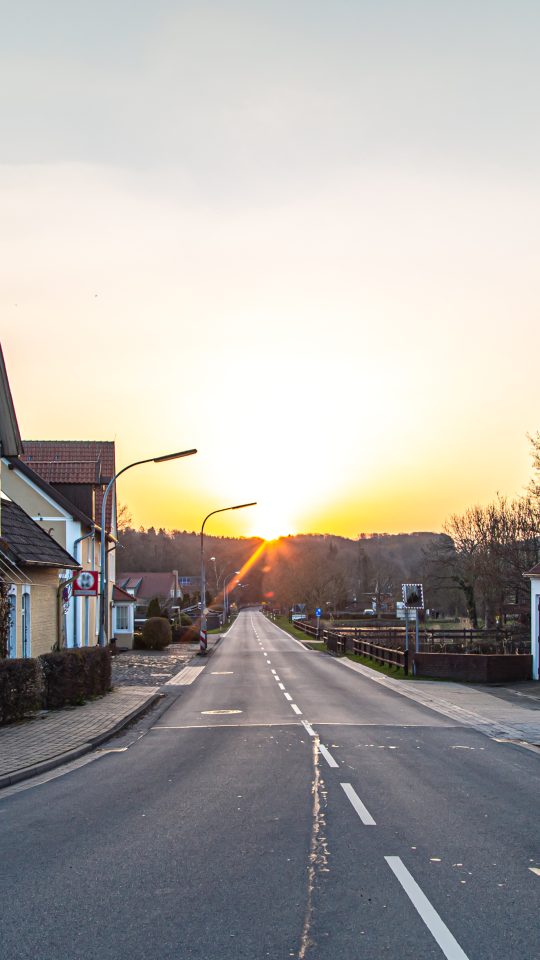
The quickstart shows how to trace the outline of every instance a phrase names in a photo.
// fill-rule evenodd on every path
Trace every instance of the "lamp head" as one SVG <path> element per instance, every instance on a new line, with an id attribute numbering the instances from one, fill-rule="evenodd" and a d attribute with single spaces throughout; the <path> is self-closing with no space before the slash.
<path id="1" fill-rule="evenodd" d="M 158 463 L 177 459 L 186 457 L 191 456 L 197 453 L 197 449 L 191 449 L 183 451 L 174 453 L 153 458 L 153 462 Z"/>

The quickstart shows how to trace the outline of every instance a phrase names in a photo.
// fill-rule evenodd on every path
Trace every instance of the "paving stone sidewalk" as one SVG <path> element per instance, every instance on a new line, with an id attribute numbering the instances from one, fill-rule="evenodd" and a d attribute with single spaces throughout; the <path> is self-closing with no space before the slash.
<path id="1" fill-rule="evenodd" d="M 172 644 L 164 651 L 127 651 L 113 657 L 113 691 L 105 696 L 77 707 L 45 712 L 22 722 L 0 727 L 0 788 L 45 771 L 82 755 L 107 739 L 158 700 L 160 687 L 198 655 L 198 644 Z M 220 635 L 212 635 L 208 640 L 208 650 L 210 654 L 220 639 Z"/>
<path id="2" fill-rule="evenodd" d="M 147 686 L 127 686 L 115 690 L 106 696 L 77 707 L 43 713 L 32 719 L 0 728 L 0 786 L 4 786 L 40 772 L 87 752 L 115 732 L 159 697 L 159 688 Z"/>
<path id="3" fill-rule="evenodd" d="M 338 662 L 368 677 L 373 681 L 387 687 L 456 721 L 470 726 L 491 737 L 523 742 L 540 747 L 540 684 L 532 681 L 523 683 L 489 687 L 441 681 L 428 681 L 400 680 L 383 675 L 347 658 L 340 658 Z"/>

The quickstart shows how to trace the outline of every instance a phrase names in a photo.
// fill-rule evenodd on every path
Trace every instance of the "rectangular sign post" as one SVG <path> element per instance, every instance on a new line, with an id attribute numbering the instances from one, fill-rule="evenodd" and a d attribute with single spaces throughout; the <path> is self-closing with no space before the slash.
<path id="1" fill-rule="evenodd" d="M 405 641 L 407 654 L 408 652 L 408 616 L 409 610 L 415 610 L 416 629 L 415 632 L 415 652 L 419 653 L 419 616 L 418 611 L 424 609 L 423 585 L 418 583 L 410 583 L 406 584 L 402 584 L 402 589 L 403 601 L 405 605 L 406 621 L 406 639 Z"/>

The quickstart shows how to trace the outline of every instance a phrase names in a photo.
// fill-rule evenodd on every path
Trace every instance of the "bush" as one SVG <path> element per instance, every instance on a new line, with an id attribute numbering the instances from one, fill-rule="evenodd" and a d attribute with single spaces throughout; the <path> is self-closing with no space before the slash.
<path id="1" fill-rule="evenodd" d="M 193 622 L 192 618 L 186 613 L 182 612 L 180 618 L 180 625 L 184 627 L 191 626 Z"/>
<path id="2" fill-rule="evenodd" d="M 171 643 L 172 637 L 171 625 L 168 620 L 158 616 L 147 619 L 143 625 L 142 638 L 142 649 L 162 650 Z"/>
<path id="3" fill-rule="evenodd" d="M 76 705 L 91 697 L 102 695 L 111 689 L 111 654 L 108 648 L 93 647 L 92 648 L 70 649 L 43 655 L 38 658 L 42 663 L 45 681 L 45 706 L 49 709 L 58 709 L 66 705 Z"/>
<path id="4" fill-rule="evenodd" d="M 147 618 L 152 618 L 161 616 L 161 608 L 159 600 L 156 596 L 155 598 L 151 599 L 148 605 L 147 612 Z"/>
<path id="5" fill-rule="evenodd" d="M 39 659 L 23 659 L 0 659 L 0 725 L 22 720 L 27 715 L 41 709 L 44 703 L 45 682 L 42 664 Z"/>

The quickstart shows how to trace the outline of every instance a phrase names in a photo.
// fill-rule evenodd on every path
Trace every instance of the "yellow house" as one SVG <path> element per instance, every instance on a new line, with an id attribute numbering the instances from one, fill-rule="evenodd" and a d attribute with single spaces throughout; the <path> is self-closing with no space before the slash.
<path id="1" fill-rule="evenodd" d="M 100 566 L 101 528 L 89 517 L 56 489 L 45 481 L 20 458 L 11 457 L 2 459 L 3 492 L 12 500 L 21 506 L 27 514 L 71 556 L 82 570 L 98 571 Z M 67 594 L 63 615 L 63 636 L 66 647 L 96 645 L 98 630 L 98 598 L 90 596 L 76 598 L 71 595 L 71 587 L 66 585 Z M 71 568 L 67 567 L 61 575 L 66 581 L 71 580 Z M 112 582 L 109 588 L 109 602 L 112 602 Z"/>
<path id="2" fill-rule="evenodd" d="M 9 615 L 6 655 L 10 657 L 32 657 L 51 651 L 61 638 L 63 600 L 63 588 L 59 573 L 68 569 L 71 573 L 77 570 L 79 564 L 51 536 L 37 524 L 15 503 L 2 495 L 2 535 L 0 539 L 0 569 L 4 588 L 7 592 Z"/>

